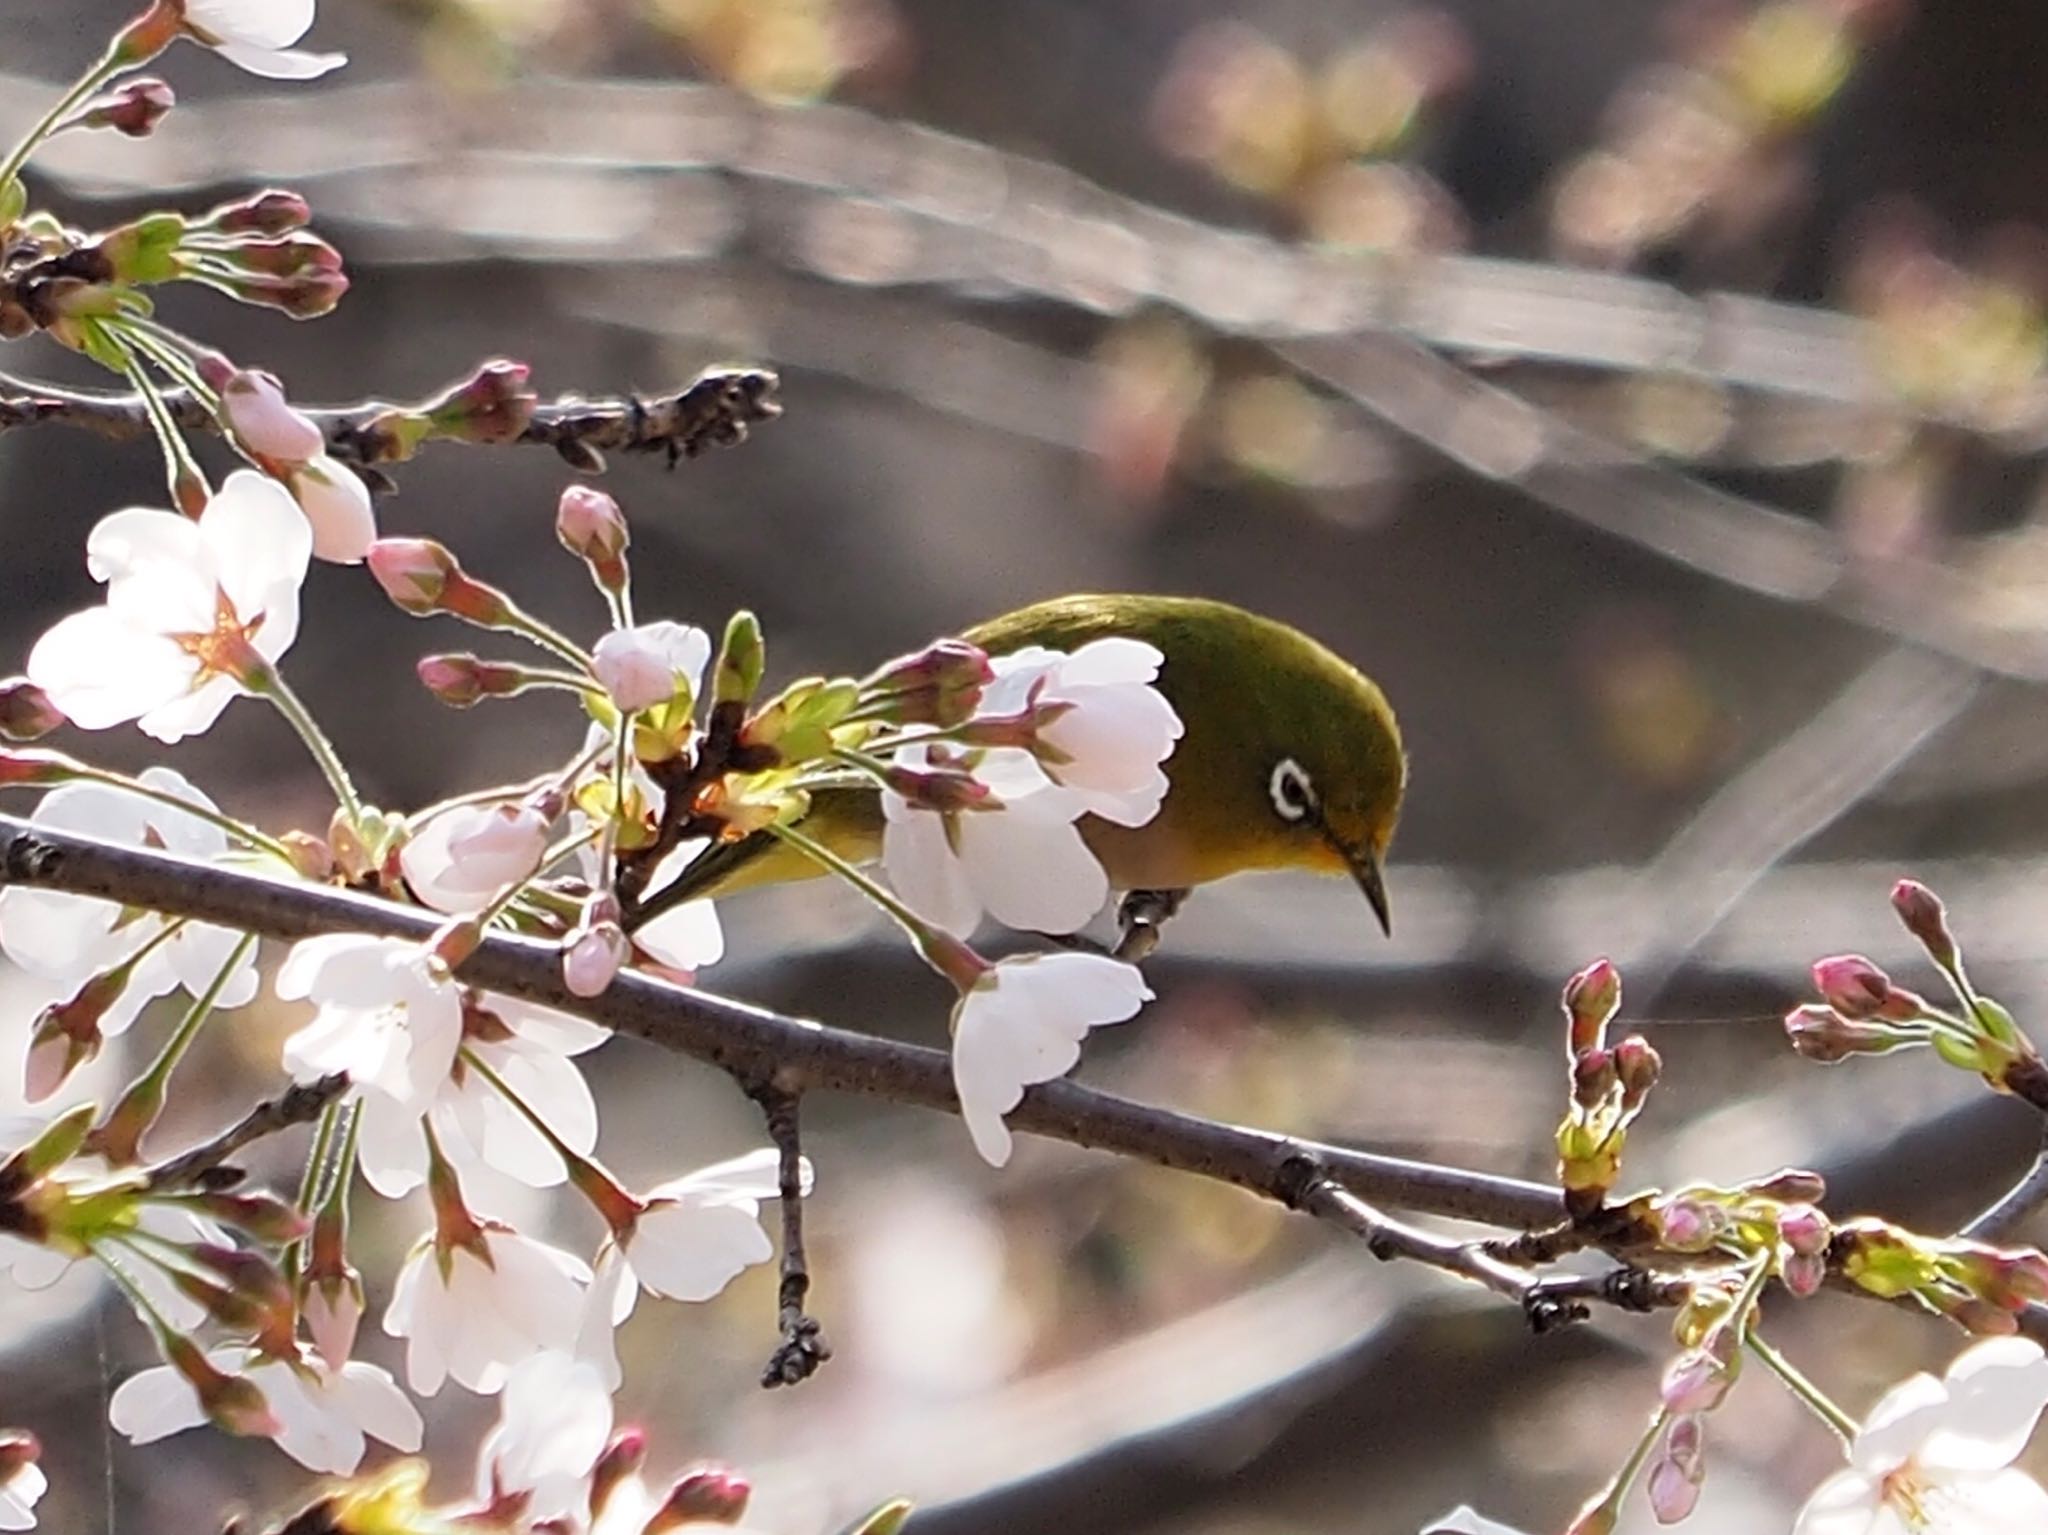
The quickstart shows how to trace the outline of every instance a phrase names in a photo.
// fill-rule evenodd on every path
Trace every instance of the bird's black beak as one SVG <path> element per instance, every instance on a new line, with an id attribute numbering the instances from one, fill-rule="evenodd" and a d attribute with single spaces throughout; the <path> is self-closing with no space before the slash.
<path id="1" fill-rule="evenodd" d="M 1389 901 L 1380 864 L 1376 856 L 1368 851 L 1349 856 L 1349 860 L 1354 877 L 1385 934 L 1391 938 L 1391 918 Z"/>

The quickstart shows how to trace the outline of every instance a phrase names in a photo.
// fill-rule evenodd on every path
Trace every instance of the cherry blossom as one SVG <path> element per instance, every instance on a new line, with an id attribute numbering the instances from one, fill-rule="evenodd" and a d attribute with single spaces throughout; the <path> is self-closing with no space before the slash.
<path id="1" fill-rule="evenodd" d="M 305 79 L 320 76 L 347 63 L 345 54 L 304 52 L 291 47 L 311 28 L 315 15 L 315 0 L 169 0 L 180 16 L 185 33 L 251 74 L 276 79 Z"/>
<path id="2" fill-rule="evenodd" d="M 2011 1464 L 2028 1442 L 2048 1400 L 2048 1362 L 2037 1343 L 2006 1336 L 1979 1343 L 1958 1355 L 1941 1381 L 1922 1372 L 1898 1384 L 1875 1405 L 1849 1450 L 1850 1466 L 1822 1483 L 1800 1511 L 1793 1535 L 1910 1535 L 1937 1530 L 1958 1535 L 2029 1535 L 2048 1528 L 2048 1490 Z"/>
<path id="3" fill-rule="evenodd" d="M 1128 1020 L 1153 995 L 1134 966 L 1098 955 L 1058 952 L 1009 958 L 989 967 L 963 995 L 953 1014 L 953 1074 L 965 1121 L 978 1151 L 992 1166 L 1006 1165 L 1013 1143 L 1002 1117 L 1020 1101 L 1026 1086 L 1059 1078 L 1077 1063 L 1082 1039 L 1091 1028 Z"/>
<path id="4" fill-rule="evenodd" d="M 263 1393 L 276 1427 L 272 1436 L 283 1451 L 315 1473 L 346 1475 L 358 1468 L 370 1437 L 406 1452 L 419 1448 L 423 1426 L 419 1413 L 385 1369 L 351 1360 L 335 1371 L 310 1352 L 295 1361 L 260 1359 L 246 1346 L 210 1350 L 207 1361 L 224 1374 L 243 1376 Z M 108 1406 L 111 1425 L 137 1445 L 147 1444 L 209 1421 L 191 1381 L 169 1365 L 143 1370 L 117 1387 Z"/>
<path id="5" fill-rule="evenodd" d="M 327 439 L 316 422 L 289 404 L 280 381 L 273 375 L 255 369 L 229 371 L 219 384 L 220 408 L 236 441 L 251 454 L 285 464 L 303 463 L 325 451 Z"/>
<path id="6" fill-rule="evenodd" d="M 399 1272 L 383 1322 L 386 1334 L 407 1339 L 407 1381 L 416 1393 L 434 1395 L 449 1377 L 473 1391 L 488 1394 L 502 1389 L 514 1367 L 539 1352 L 566 1352 L 576 1343 L 584 1314 L 584 1287 L 591 1274 L 582 1260 L 496 1223 L 478 1223 L 470 1243 L 441 1244 L 430 1236 L 414 1248 Z"/>
<path id="7" fill-rule="evenodd" d="M 32 1529 L 36 1523 L 34 1507 L 48 1489 L 47 1477 L 38 1463 L 40 1445 L 33 1435 L 17 1430 L 0 1430 L 0 1532 Z"/>
<path id="8" fill-rule="evenodd" d="M 709 1300 L 740 1272 L 773 1256 L 773 1245 L 758 1220 L 761 1201 L 779 1196 L 778 1153 L 763 1149 L 697 1171 L 649 1190 L 633 1227 L 618 1242 L 630 1279 L 651 1293 L 683 1301 Z M 634 1284 L 621 1284 L 614 1321 L 631 1311 Z M 812 1175 L 806 1161 L 803 1175 L 806 1192 Z"/>
<path id="9" fill-rule="evenodd" d="M 499 1419 L 479 1449 L 477 1498 L 487 1508 L 507 1494 L 527 1493 L 524 1518 L 533 1524 L 582 1512 L 588 1503 L 590 1476 L 610 1437 L 613 1418 L 611 1392 L 592 1363 L 563 1352 L 544 1352 L 528 1358 L 511 1371 L 503 1386 Z"/>
<path id="10" fill-rule="evenodd" d="M 978 714 L 998 716 L 1029 708 L 1055 714 L 1037 730 L 1039 764 L 1053 782 L 1079 792 L 1084 811 L 1125 826 L 1142 826 L 1155 816 L 1169 785 L 1160 764 L 1169 757 L 1185 728 L 1169 701 L 1153 686 L 1165 658 L 1156 647 L 1128 637 L 1091 641 L 1070 654 L 1035 646 L 993 659 L 994 680 L 985 691 Z"/>
<path id="11" fill-rule="evenodd" d="M 975 775 L 994 789 L 1001 807 L 942 813 L 915 807 L 894 790 L 884 790 L 883 867 L 892 888 L 911 909 L 929 922 L 963 936 L 972 933 L 985 911 L 1004 924 L 1022 930 L 1057 933 L 1076 932 L 1100 911 L 1110 891 L 1106 874 L 1074 825 L 1083 808 L 1080 794 L 1043 780 L 1024 752 L 1005 749 L 987 754 L 975 767 Z M 940 764 L 930 747 L 908 747 L 897 753 L 897 764 L 917 771 Z"/>
<path id="12" fill-rule="evenodd" d="M 319 1009 L 314 1019 L 285 1041 L 284 1064 L 297 1081 L 313 1081 L 335 1072 L 346 1073 L 361 1104 L 360 1157 L 364 1175 L 379 1192 L 394 1196 L 418 1185 L 413 1152 L 421 1120 L 451 1072 L 463 1036 L 462 995 L 436 959 L 422 945 L 345 933 L 312 938 L 295 945 L 277 973 L 276 991 L 285 1000 L 311 999 Z"/>
<path id="13" fill-rule="evenodd" d="M 408 885 L 421 901 L 444 912 L 477 912 L 508 887 L 526 880 L 537 871 L 547 850 L 548 818 L 532 806 L 512 802 L 482 806 L 458 806 L 433 815 L 417 826 L 400 851 L 400 865 Z"/>
<path id="14" fill-rule="evenodd" d="M 629 713 L 667 703 L 681 691 L 694 698 L 711 655 L 711 641 L 706 631 L 667 620 L 631 628 L 612 630 L 593 649 L 593 671 L 621 710 Z"/>
<path id="15" fill-rule="evenodd" d="M 997 659 L 975 717 L 1004 742 L 959 756 L 925 743 L 898 750 L 894 765 L 912 772 L 964 767 L 993 793 L 986 807 L 938 810 L 917 805 L 893 789 L 884 791 L 883 867 L 894 890 L 919 916 L 958 935 L 970 934 L 985 912 L 1012 928 L 1072 933 L 1095 916 L 1108 896 L 1108 879 L 1075 823 L 1086 814 L 1127 826 L 1143 825 L 1157 813 L 1168 784 L 1160 765 L 1171 753 L 1183 727 L 1169 702 L 1152 685 L 1163 659 L 1156 648 L 1133 639 L 1091 641 L 1072 654 L 1034 647 Z"/>
<path id="16" fill-rule="evenodd" d="M 93 730 L 135 720 L 146 733 L 168 744 L 208 729 L 237 692 L 246 692 L 289 647 L 298 627 L 299 595 L 313 544 L 307 520 L 282 486 L 251 469 L 230 475 L 196 522 L 168 511 L 133 507 L 101 519 L 87 539 L 88 571 L 108 587 L 104 603 L 61 620 L 38 640 L 29 657 L 28 673 L 72 723 Z"/>
<path id="17" fill-rule="evenodd" d="M 172 924 L 156 914 L 132 912 L 112 902 L 16 885 L 0 890 L 0 950 L 25 971 L 69 989 L 149 948 L 137 963 L 125 988 L 99 1017 L 101 1033 L 121 1034 L 149 1001 L 181 985 L 196 998 L 210 988 L 244 936 L 232 930 L 194 921 Z M 214 822 L 151 798 L 97 782 L 61 785 L 44 796 L 31 816 L 32 824 L 130 846 L 153 846 L 200 862 L 219 858 L 229 851 L 228 833 Z M 211 810 L 214 802 L 171 768 L 153 767 L 142 772 L 139 782 L 160 794 Z M 239 1008 L 255 998 L 258 981 L 253 952 L 245 955 L 216 997 L 216 1008 Z"/>

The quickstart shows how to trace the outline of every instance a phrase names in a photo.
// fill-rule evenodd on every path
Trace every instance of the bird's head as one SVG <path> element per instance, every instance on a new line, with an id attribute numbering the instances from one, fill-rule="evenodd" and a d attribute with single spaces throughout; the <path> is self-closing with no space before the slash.
<path id="1" fill-rule="evenodd" d="M 1239 772 L 1248 780 L 1257 774 L 1257 799 L 1244 795 L 1246 814 L 1263 817 L 1271 864 L 1345 874 L 1357 882 L 1384 931 L 1391 933 L 1391 914 L 1383 876 L 1383 861 L 1397 821 L 1406 781 L 1406 762 L 1395 717 L 1377 685 L 1307 637 L 1287 631 L 1300 644 L 1282 647 L 1247 704 Z"/>

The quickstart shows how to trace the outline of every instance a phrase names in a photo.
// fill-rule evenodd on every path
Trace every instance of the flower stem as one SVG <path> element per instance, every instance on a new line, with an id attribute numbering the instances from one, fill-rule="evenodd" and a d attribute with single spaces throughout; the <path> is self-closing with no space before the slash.
<path id="1" fill-rule="evenodd" d="M 360 831 L 364 816 L 363 807 L 350 777 L 336 750 L 274 664 L 266 664 L 249 689 L 273 704 L 297 733 L 327 780 L 351 826 Z"/>
<path id="2" fill-rule="evenodd" d="M 102 1150 L 118 1165 L 135 1160 L 142 1135 L 154 1125 L 163 1110 L 169 1078 L 212 1013 L 223 989 L 257 944 L 254 934 L 244 934 L 203 992 L 193 1002 L 147 1070 L 124 1091 L 96 1133 Z"/>
<path id="3" fill-rule="evenodd" d="M 1799 1370 L 1775 1347 L 1753 1330 L 1745 1334 L 1745 1344 L 1781 1381 L 1791 1392 L 1846 1443 L 1852 1445 L 1861 1427 Z"/>
<path id="4" fill-rule="evenodd" d="M 59 127 L 75 108 L 124 68 L 124 62 L 111 45 L 107 52 L 71 86 L 0 162 L 0 192 L 16 178 L 34 153 Z"/>

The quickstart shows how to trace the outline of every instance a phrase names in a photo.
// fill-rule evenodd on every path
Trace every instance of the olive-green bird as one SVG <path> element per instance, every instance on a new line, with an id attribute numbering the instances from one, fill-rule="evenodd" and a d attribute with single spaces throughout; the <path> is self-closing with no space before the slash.
<path id="1" fill-rule="evenodd" d="M 1156 817 L 1132 829 L 1087 816 L 1080 830 L 1115 888 L 1128 893 L 1123 909 L 1126 957 L 1142 957 L 1189 889 L 1249 869 L 1300 869 L 1355 878 L 1384 930 L 1392 930 L 1381 865 L 1402 803 L 1407 768 L 1395 717 L 1379 686 L 1327 648 L 1290 626 L 1216 600 L 1116 594 L 1068 596 L 1034 604 L 966 630 L 963 637 L 997 656 L 1035 645 L 1069 652 L 1097 639 L 1123 635 L 1152 644 L 1165 657 L 1156 685 L 1177 711 L 1186 731 L 1163 766 L 1171 786 Z M 758 834 L 710 851 L 656 898 L 659 908 L 694 895 L 815 876 L 820 867 L 784 842 Z M 884 819 L 874 790 L 818 791 L 800 827 L 853 862 L 878 858 Z"/>

